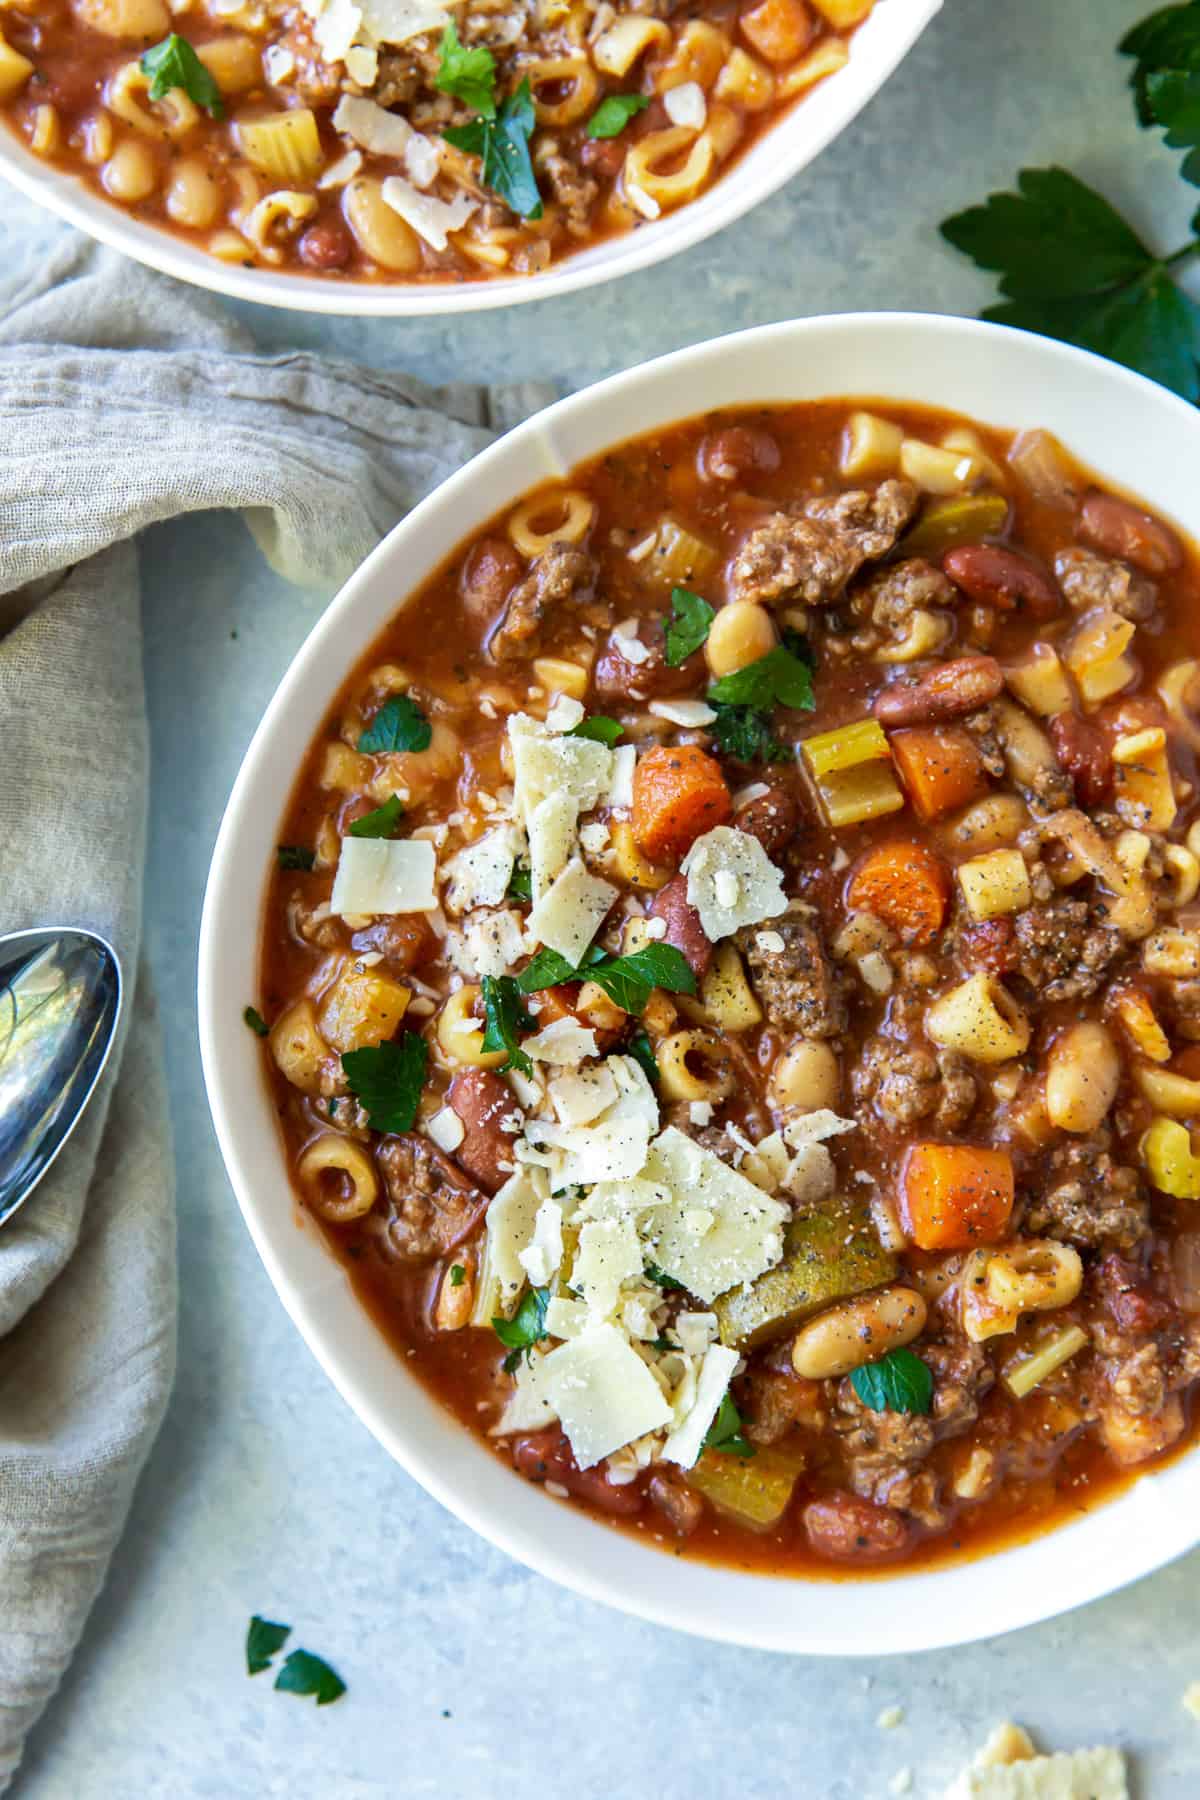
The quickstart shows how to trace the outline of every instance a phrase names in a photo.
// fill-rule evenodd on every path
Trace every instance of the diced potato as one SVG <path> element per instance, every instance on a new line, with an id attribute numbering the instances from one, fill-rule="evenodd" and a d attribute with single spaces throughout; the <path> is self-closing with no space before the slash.
<path id="1" fill-rule="evenodd" d="M 706 1497 L 720 1513 L 751 1529 L 765 1531 L 778 1523 L 789 1505 L 796 1481 L 804 1468 L 801 1460 L 767 1448 L 759 1448 L 752 1458 L 741 1458 L 713 1451 L 707 1452 L 687 1475 L 688 1484 Z"/>
<path id="2" fill-rule="evenodd" d="M 340 975 L 324 1001 L 319 1018 L 320 1028 L 327 1042 L 342 1053 L 388 1040 L 395 1034 L 406 1012 L 411 995 L 410 989 L 373 969 L 361 970 L 351 966 Z"/>
<path id="3" fill-rule="evenodd" d="M 1042 718 L 1072 710 L 1072 690 L 1058 655 L 1051 645 L 1039 642 L 1034 644 L 1020 661 L 1005 670 L 1006 684 L 1024 705 Z"/>
<path id="4" fill-rule="evenodd" d="M 762 1022 L 762 1010 L 749 985 L 738 950 L 730 941 L 717 946 L 711 965 L 702 980 L 701 997 L 704 1012 L 709 1022 L 723 1032 L 735 1032 L 745 1030 Z"/>
<path id="5" fill-rule="evenodd" d="M 1033 903 L 1027 865 L 1021 853 L 1013 848 L 995 850 L 959 865 L 957 874 L 968 909 L 975 920 L 983 921 L 1023 910 Z"/>
<path id="6" fill-rule="evenodd" d="M 34 71 L 34 64 L 10 46 L 0 34 L 0 101 L 6 101 L 14 96 L 24 85 Z"/>
<path id="7" fill-rule="evenodd" d="M 1175 823 L 1177 804 L 1169 763 L 1165 731 L 1159 726 L 1121 736 L 1112 747 L 1115 782 L 1114 809 L 1126 823 L 1138 829 L 1165 832 Z"/>
<path id="8" fill-rule="evenodd" d="M 1135 625 L 1112 611 L 1102 610 L 1087 617 L 1065 643 L 1065 659 L 1086 704 L 1094 708 L 1127 686 L 1136 673 L 1135 666 L 1125 653 L 1135 634 Z"/>
<path id="9" fill-rule="evenodd" d="M 902 442 L 899 461 L 901 474 L 926 492 L 942 496 L 957 495 L 977 484 L 982 473 L 981 466 L 971 454 L 929 444 L 921 440 L 905 438 Z"/>
<path id="10" fill-rule="evenodd" d="M 844 476 L 856 478 L 879 478 L 894 474 L 898 466 L 903 433 L 899 425 L 870 412 L 858 410 L 850 415 L 843 438 L 840 455 L 840 470 Z"/>
<path id="11" fill-rule="evenodd" d="M 823 1211 L 800 1215 L 787 1227 L 783 1260 L 748 1287 L 734 1289 L 714 1302 L 722 1342 L 742 1351 L 787 1333 L 830 1302 L 863 1292 L 892 1280 L 897 1271 L 896 1256 L 883 1248 L 864 1207 L 852 1201 L 831 1201 Z"/>

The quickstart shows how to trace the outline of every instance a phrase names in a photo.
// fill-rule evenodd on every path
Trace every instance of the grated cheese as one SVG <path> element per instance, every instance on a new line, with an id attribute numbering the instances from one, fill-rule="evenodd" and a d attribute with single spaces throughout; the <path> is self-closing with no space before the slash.
<path id="1" fill-rule="evenodd" d="M 542 944 L 557 951 L 577 966 L 618 895 L 618 890 L 611 884 L 591 874 L 580 857 L 574 856 L 534 906 L 529 916 L 528 929 Z"/>
<path id="2" fill-rule="evenodd" d="M 694 1399 L 684 1417 L 667 1438 L 663 1451 L 663 1459 L 689 1469 L 695 1464 L 703 1448 L 704 1441 L 739 1362 L 738 1352 L 718 1344 L 710 1344 L 705 1351 Z"/>
<path id="3" fill-rule="evenodd" d="M 546 1287 L 557 1272 L 562 1262 L 564 1250 L 562 1231 L 562 1207 L 554 1200 L 549 1198 L 542 1201 L 536 1214 L 532 1238 L 527 1246 L 518 1253 L 518 1259 L 532 1285 L 536 1287 Z"/>
<path id="4" fill-rule="evenodd" d="M 711 1301 L 734 1286 L 751 1281 L 778 1262 L 782 1254 L 782 1230 L 790 1210 L 673 1126 L 657 1137 L 644 1164 L 644 1176 L 671 1191 L 672 1204 L 653 1212 L 646 1233 L 657 1264 L 702 1300 Z M 687 1214 L 710 1213 L 711 1221 L 700 1234 L 689 1227 Z"/>
<path id="5" fill-rule="evenodd" d="M 486 1214 L 486 1228 L 489 1257 L 501 1290 L 503 1304 L 510 1308 L 525 1285 L 526 1273 L 519 1256 L 532 1239 L 540 1203 L 538 1192 L 528 1174 L 518 1170 L 505 1183 L 491 1201 Z"/>
<path id="6" fill-rule="evenodd" d="M 478 209 L 478 202 L 464 192 L 457 193 L 451 201 L 444 201 L 423 192 L 403 177 L 392 175 L 384 180 L 381 190 L 382 200 L 435 250 L 444 251 L 447 247 L 449 233 L 460 230 Z"/>
<path id="7" fill-rule="evenodd" d="M 598 1054 L 594 1029 L 582 1026 L 573 1018 L 561 1018 L 552 1021 L 535 1035 L 523 1039 L 521 1047 L 533 1060 L 560 1065 L 574 1065 Z"/>
<path id="8" fill-rule="evenodd" d="M 342 842 L 330 903 L 332 913 L 342 916 L 390 914 L 431 911 L 438 905 L 435 889 L 436 851 L 430 842 L 414 838 L 397 840 L 346 837 Z"/>
<path id="9" fill-rule="evenodd" d="M 368 98 L 342 94 L 331 120 L 334 129 L 368 151 L 379 155 L 402 157 L 412 133 L 412 128 L 404 117 L 390 112 Z"/>
<path id="10" fill-rule="evenodd" d="M 505 899 L 517 856 L 522 847 L 522 834 L 514 824 L 502 824 L 489 830 L 448 860 L 443 869 L 443 878 L 446 885 L 444 903 L 448 911 L 458 914 L 477 907 L 500 906 Z"/>
<path id="11" fill-rule="evenodd" d="M 694 842 L 681 866 L 687 877 L 687 900 L 697 911 L 706 936 L 715 942 L 743 928 L 783 914 L 787 907 L 780 871 L 771 862 L 758 839 L 733 827 L 718 826 Z"/>
<path id="12" fill-rule="evenodd" d="M 686 729 L 693 728 L 699 729 L 713 722 L 717 715 L 714 709 L 701 700 L 666 700 L 650 702 L 648 711 L 653 715 Z"/>
<path id="13" fill-rule="evenodd" d="M 428 1121 L 425 1128 L 428 1136 L 435 1145 L 446 1153 L 451 1154 L 460 1147 L 465 1136 L 465 1125 L 451 1106 L 443 1106 Z"/>
<path id="14" fill-rule="evenodd" d="M 585 1470 L 630 1442 L 671 1422 L 671 1409 L 654 1376 L 617 1327 L 602 1322 L 559 1346 L 544 1358 L 542 1391 L 559 1417 L 578 1466 Z"/>
<path id="15" fill-rule="evenodd" d="M 634 1224 L 628 1215 L 587 1222 L 582 1228 L 571 1271 L 571 1285 L 581 1296 L 593 1314 L 604 1320 L 615 1311 L 622 1286 L 643 1274 L 642 1250 Z"/>
<path id="16" fill-rule="evenodd" d="M 615 1080 L 610 1070 L 602 1065 L 594 1068 L 559 1076 L 550 1082 L 548 1092 L 559 1122 L 568 1125 L 581 1125 L 590 1123 L 616 1101 L 618 1092 Z"/>

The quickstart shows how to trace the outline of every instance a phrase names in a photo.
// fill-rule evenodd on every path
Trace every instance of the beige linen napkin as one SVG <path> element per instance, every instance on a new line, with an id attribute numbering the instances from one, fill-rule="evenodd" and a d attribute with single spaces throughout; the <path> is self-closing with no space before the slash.
<path id="1" fill-rule="evenodd" d="M 301 584 L 333 588 L 412 504 L 549 393 L 532 387 L 431 389 L 410 378 L 300 354 L 262 357 L 216 302 L 72 239 L 28 286 L 0 301 L 0 930 L 67 922 L 97 929 L 120 949 L 131 995 L 123 1041 L 80 1129 L 30 1202 L 0 1234 L 0 1794 L 12 1779 L 26 1734 L 58 1684 L 97 1593 L 172 1385 L 175 1330 L 173 1175 L 154 999 L 139 952 L 148 739 L 142 685 L 136 534 L 145 525 L 186 511 L 238 507 L 272 565 Z"/>

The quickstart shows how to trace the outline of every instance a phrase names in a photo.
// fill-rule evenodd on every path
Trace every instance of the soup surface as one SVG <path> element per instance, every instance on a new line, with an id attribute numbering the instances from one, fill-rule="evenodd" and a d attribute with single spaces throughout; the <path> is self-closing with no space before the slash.
<path id="1" fill-rule="evenodd" d="M 1200 964 L 1198 565 L 1172 528 L 1098 485 L 1044 432 L 1011 436 L 915 408 L 842 401 L 711 416 L 621 447 L 493 522 L 402 609 L 338 698 L 291 797 L 265 919 L 260 1019 L 295 1185 L 382 1328 L 441 1402 L 527 1480 L 687 1553 L 778 1571 L 865 1569 L 987 1548 L 1086 1508 L 1187 1439 L 1200 1356 Z"/>
<path id="2" fill-rule="evenodd" d="M 517 6 L 488 0 L 191 0 L 181 9 L 162 0 L 11 0 L 0 33 L 0 106 L 34 152 L 73 171 L 137 217 L 169 227 L 224 261 L 369 281 L 456 281 L 535 272 L 595 240 L 641 226 L 699 195 L 741 149 L 811 87 L 846 64 L 849 35 L 875 0 L 656 0 L 630 7 L 603 0 L 539 0 Z"/>

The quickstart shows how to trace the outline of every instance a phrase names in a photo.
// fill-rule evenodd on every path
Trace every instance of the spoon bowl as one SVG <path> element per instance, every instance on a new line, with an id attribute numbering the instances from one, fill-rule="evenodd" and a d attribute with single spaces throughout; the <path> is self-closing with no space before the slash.
<path id="1" fill-rule="evenodd" d="M 122 976 L 117 954 L 105 940 L 90 931 L 63 926 L 15 932 L 0 938 L 0 1228 L 14 1216 L 57 1157 L 89 1101 L 107 1061 L 115 1036 L 122 1003 Z"/>

